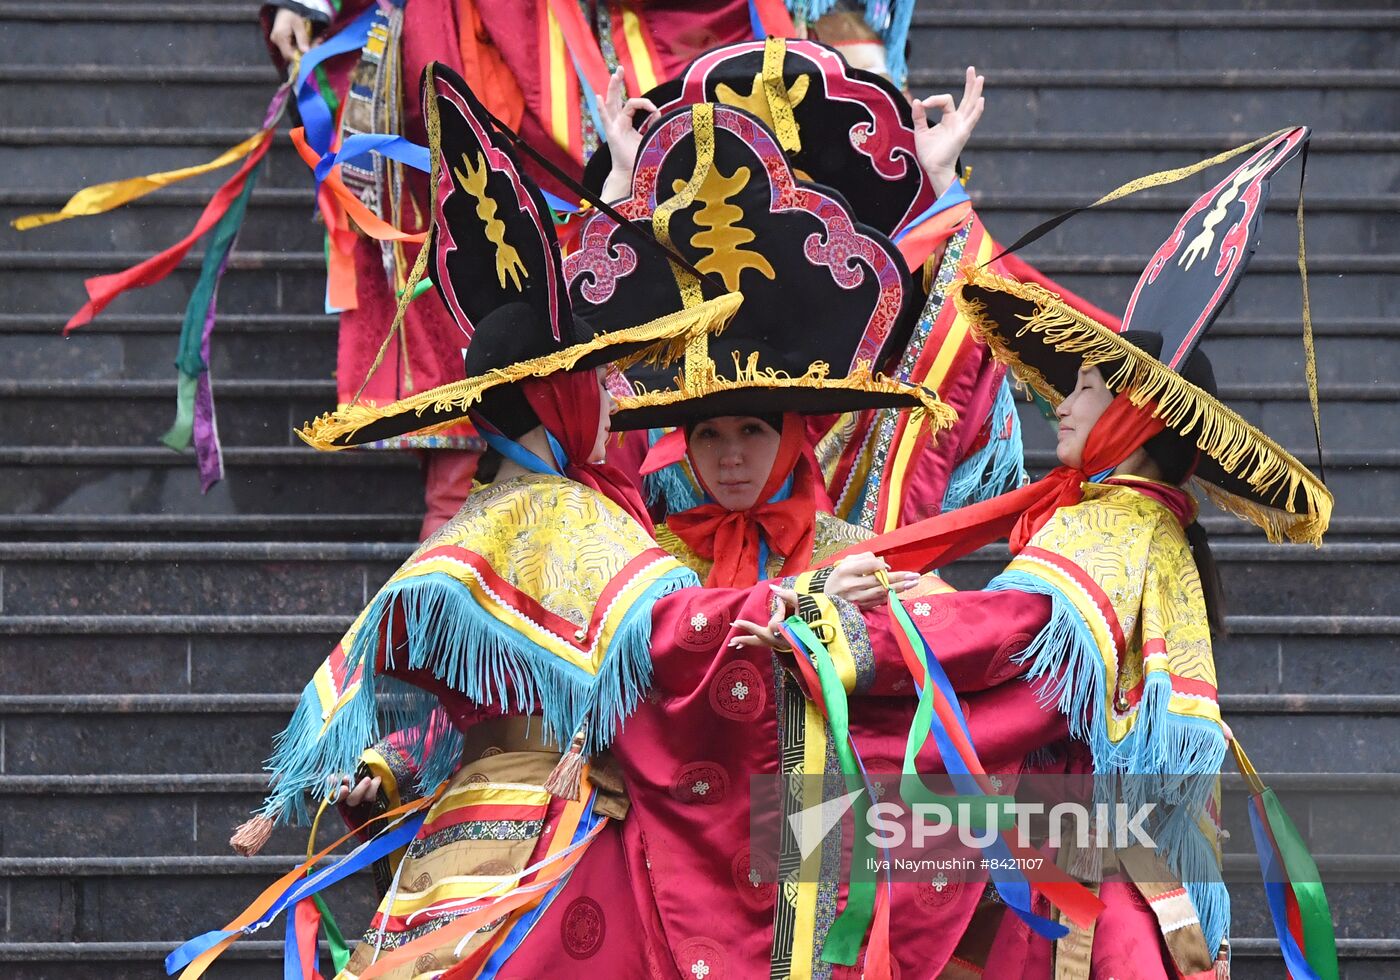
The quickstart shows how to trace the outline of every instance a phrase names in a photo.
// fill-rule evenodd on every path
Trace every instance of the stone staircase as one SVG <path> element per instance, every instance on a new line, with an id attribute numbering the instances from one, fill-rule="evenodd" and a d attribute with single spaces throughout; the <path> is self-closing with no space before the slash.
<path id="1" fill-rule="evenodd" d="M 359 608 L 410 549 L 422 506 L 416 462 L 399 454 L 311 454 L 289 432 L 333 401 L 334 323 L 318 312 L 324 275 L 304 169 L 284 138 L 273 151 L 222 294 L 212 361 L 229 477 L 202 497 L 191 462 L 157 445 L 174 411 L 174 343 L 197 255 L 161 286 L 129 295 L 68 341 L 57 331 L 82 300 L 83 277 L 124 267 L 185 234 L 215 177 L 156 194 L 116 214 L 0 237 L 0 976 L 12 978 L 156 977 L 171 946 L 229 919 L 304 848 L 304 835 L 281 831 L 260 859 L 229 856 L 226 835 L 261 796 L 257 766 L 307 675 Z M 1353 831 L 1395 839 L 1393 750 L 1400 738 L 1400 616 L 1390 615 L 1400 561 L 1400 449 L 1390 432 L 1400 394 L 1400 98 L 1400 12 L 1325 1 L 1072 3 L 922 2 L 913 35 L 916 91 L 946 90 L 969 60 L 988 73 L 988 112 L 968 153 L 980 214 L 1004 238 L 1136 175 L 1190 162 L 1291 122 L 1313 125 L 1307 223 L 1328 480 L 1339 500 L 1333 533 L 1322 550 L 1270 546 L 1238 521 L 1210 518 L 1232 612 L 1232 636 L 1218 647 L 1223 707 L 1262 769 L 1294 773 L 1276 781 L 1299 827 L 1312 834 L 1325 877 L 1367 864 L 1375 880 L 1329 886 L 1347 980 L 1400 974 L 1398 861 L 1359 859 Z M 79 185 L 205 160 L 247 134 L 274 86 L 248 3 L 0 3 L 0 218 L 56 207 Z M 1291 170 L 1276 181 L 1259 256 L 1209 345 L 1226 398 L 1306 460 L 1315 456 L 1301 366 Z M 1074 219 L 1027 252 L 1048 273 L 1109 309 L 1121 309 L 1138 271 L 1205 177 Z M 1283 976 L 1258 887 L 1236 887 L 1236 978 Z M 213 972 L 224 977 L 279 977 L 280 942 L 245 940 Z M 366 920 L 369 885 L 349 883 L 334 901 L 348 934 Z M 1051 434 L 1028 411 L 1024 420 L 1034 468 L 1051 466 Z M 1235 810 L 1230 863 L 1249 882 L 1248 830 Z M 978 555 L 960 575 L 988 576 L 998 556 Z"/>

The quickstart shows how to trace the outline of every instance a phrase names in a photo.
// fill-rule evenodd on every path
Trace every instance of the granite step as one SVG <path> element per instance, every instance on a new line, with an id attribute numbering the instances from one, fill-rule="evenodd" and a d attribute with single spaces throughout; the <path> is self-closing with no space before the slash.
<path id="1" fill-rule="evenodd" d="M 422 518 L 414 514 L 205 514 L 162 513 L 141 515 L 115 514 L 83 515 L 45 514 L 0 515 L 0 540 L 101 541 L 140 540 L 173 540 L 230 541 L 267 540 L 298 541 L 415 541 Z M 1391 527 L 1370 522 L 1355 522 L 1354 526 L 1332 528 L 1331 535 L 1338 536 L 1373 534 L 1378 526 Z M 1400 521 L 1395 522 L 1395 531 L 1400 535 Z"/>
<path id="2" fill-rule="evenodd" d="M 70 315 L 86 301 L 82 280 L 95 275 L 119 271 L 146 259 L 148 252 L 0 252 L 0 302 L 9 313 Z M 323 256 L 316 252 L 235 252 L 220 292 L 220 312 L 297 315 L 321 313 L 325 277 Z M 1316 316 L 1384 317 L 1400 296 L 1400 254 L 1334 254 L 1308 256 L 1312 302 Z M 1146 254 L 1051 254 L 1038 245 L 1025 250 L 1025 257 L 1067 288 L 1108 309 L 1122 309 L 1150 256 Z M 1283 254 L 1258 256 L 1229 304 L 1229 314 L 1244 317 L 1298 317 L 1300 289 L 1295 257 Z M 195 251 L 165 282 L 121 297 L 110 307 L 113 314 L 169 313 L 183 309 L 203 255 Z"/>
<path id="3" fill-rule="evenodd" d="M 206 494 L 202 493 L 193 456 L 155 446 L 111 449 L 31 449 L 1 450 L 0 511 L 26 515 L 53 513 L 69 516 L 128 514 L 232 515 L 237 514 L 391 514 L 422 513 L 423 485 L 418 456 L 412 452 L 374 451 L 328 454 L 293 448 L 225 449 L 225 478 Z"/>
<path id="4" fill-rule="evenodd" d="M 0 3 L 0 32 L 23 42 L 9 46 L 7 53 L 14 63 L 42 65 L 89 61 L 101 63 L 117 56 L 129 62 L 141 64 L 191 66 L 271 63 L 258 21 L 259 4 L 251 3 L 204 2 L 194 6 L 177 3 L 115 3 L 67 2 L 38 4 Z"/>
<path id="5" fill-rule="evenodd" d="M 1002 68 L 1055 68 L 1070 64 L 1093 65 L 1096 69 L 1218 69 L 1223 65 L 1245 70 L 1343 66 L 1362 68 L 1384 68 L 1400 30 L 1395 10 L 1137 10 L 1037 9 L 1033 9 L 917 10 L 911 26 L 910 41 L 914 65 L 942 70 L 972 60 L 990 75 Z"/>
<path id="6" fill-rule="evenodd" d="M 82 251 L 98 245 L 115 252 L 155 252 L 186 235 L 212 191 L 208 188 L 180 187 L 139 199 L 117 212 L 93 219 L 68 221 L 31 230 L 18 237 L 19 245 L 46 252 Z M 1041 248 L 1067 254 L 1082 251 L 1087 243 L 1111 243 L 1112 251 L 1150 254 L 1172 230 L 1176 221 L 1198 196 L 1198 191 L 1138 194 L 1111 205 L 1081 214 L 1041 239 Z M 1382 254 L 1400 252 L 1400 236 L 1390 218 L 1400 207 L 1399 195 L 1342 196 L 1313 193 L 1306 199 L 1307 239 L 1311 254 L 1370 252 Z M 320 249 L 325 227 L 317 220 L 308 174 L 303 167 L 287 187 L 258 187 L 239 237 L 240 252 L 305 252 Z M 1061 193 L 1037 193 L 998 181 L 996 173 L 984 173 L 973 163 L 977 177 L 970 186 L 979 215 L 993 233 L 1008 242 L 1052 216 L 1092 200 L 1092 196 Z M 1290 256 L 1296 254 L 1296 177 L 1284 177 L 1274 186 L 1260 236 L 1259 255 Z M 50 174 L 36 178 L 33 190 L 0 193 L 0 224 L 30 213 L 59 210 L 82 181 L 60 184 Z M 1210 174 L 1217 182 L 1230 172 L 1224 167 Z M 1314 189 L 1325 186 L 1315 173 L 1309 183 Z M 42 160 L 30 160 L 31 166 L 44 167 Z"/>
<path id="7" fill-rule="evenodd" d="M 1140 124 L 1117 132 L 1093 133 L 976 131 L 963 160 L 974 168 L 973 188 L 1017 194 L 1041 191 L 1086 195 L 1089 200 L 1134 177 L 1205 158 L 1258 137 L 1268 129 L 1199 133 L 1143 131 Z M 0 127 L 0 168 L 15 175 L 8 194 L 71 192 L 83 185 L 156 170 L 179 168 L 209 159 L 247 137 L 259 120 L 249 117 L 245 127 Z M 1395 152 L 1400 140 L 1394 132 L 1320 130 L 1312 136 L 1308 162 L 1311 188 L 1347 188 L 1351 194 L 1392 194 L 1400 185 L 1400 161 Z M 285 135 L 278 134 L 258 188 L 308 191 L 308 172 Z M 152 200 L 176 200 L 176 195 L 201 187 L 205 196 L 230 173 L 223 169 L 160 192 Z M 1200 193 L 1227 171 L 1214 168 L 1172 186 L 1175 191 Z M 1304 121 L 1319 129 L 1329 121 L 1324 117 Z M 98 218 L 79 223 L 91 226 L 110 219 Z"/>
<path id="8" fill-rule="evenodd" d="M 71 695 L 247 694 L 298 693 L 349 625 L 353 616 L 335 615 L 163 615 L 0 615 L 0 670 L 10 679 L 5 694 L 56 697 Z M 1231 615 L 1226 622 L 1230 633 L 1214 643 L 1220 686 L 1226 694 L 1357 694 L 1400 688 L 1400 617 L 1385 616 L 1303 615 Z"/>
<path id="9" fill-rule="evenodd" d="M 412 550 L 411 544 L 96 542 L 50 543 L 0 543 L 0 570 L 3 574 L 0 613 L 8 615 L 88 615 L 183 614 L 196 607 L 204 614 L 279 615 L 314 614 L 353 616 Z M 1363 616 L 1386 614 L 1394 606 L 1387 599 L 1400 559 L 1400 542 L 1325 543 L 1321 548 L 1224 539 L 1213 546 L 1236 613 L 1244 615 L 1293 614 Z M 991 578 L 1006 562 L 1006 550 L 996 545 L 976 553 L 951 568 L 949 579 L 961 587 Z M 1316 582 L 1328 582 L 1329 598 L 1325 608 L 1318 608 Z"/>
<path id="10" fill-rule="evenodd" d="M 999 109 L 980 123 L 987 132 L 1060 130 L 1066 118 L 1076 119 L 1085 133 L 1135 130 L 1142 122 L 1143 91 L 1153 91 L 1154 121 L 1183 132 L 1202 132 L 1218 119 L 1230 119 L 1263 132 L 1312 119 L 1325 119 L 1340 129 L 1393 129 L 1396 118 L 1394 91 L 1400 87 L 1400 71 L 1345 69 L 1282 70 L 1089 70 L 1003 69 L 992 76 Z M 44 107 L 67 99 L 69 125 L 196 126 L 207 119 L 209 100 L 216 100 L 226 118 L 258 121 L 278 81 L 271 66 L 197 66 L 110 64 L 0 65 L 0 126 L 41 126 L 49 117 Z M 908 83 L 913 92 L 942 91 L 961 82 L 961 70 L 913 68 Z"/>
<path id="11" fill-rule="evenodd" d="M 62 337 L 63 315 L 0 314 L 0 341 L 7 356 L 0 365 L 0 380 L 127 380 L 169 381 L 182 318 L 171 313 L 137 316 L 103 315 L 70 338 Z M 210 353 L 217 394 L 225 380 L 272 380 L 289 377 L 313 378 L 326 375 L 336 364 L 336 320 L 327 316 L 229 315 L 220 315 Z M 1232 383 L 1287 382 L 1302 378 L 1301 326 L 1296 311 L 1290 318 L 1246 319 L 1227 315 L 1212 326 L 1206 344 L 1219 380 Z M 1400 362 L 1400 324 L 1391 319 L 1332 318 L 1315 320 L 1319 377 L 1322 383 L 1391 381 Z"/>

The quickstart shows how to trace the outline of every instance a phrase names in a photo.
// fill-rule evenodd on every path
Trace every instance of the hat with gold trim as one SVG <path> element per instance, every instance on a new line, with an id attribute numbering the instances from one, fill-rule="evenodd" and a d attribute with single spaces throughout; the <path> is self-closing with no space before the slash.
<path id="1" fill-rule="evenodd" d="M 515 383 L 564 371 L 585 370 L 610 362 L 675 359 L 689 341 L 723 325 L 741 303 L 736 292 L 682 304 L 677 294 L 669 306 L 652 305 L 644 318 L 619 317 L 610 309 L 606 327 L 592 317 L 592 303 L 570 295 L 550 211 L 539 190 L 520 168 L 507 137 L 457 74 L 435 63 L 424 73 L 424 101 L 430 146 L 432 237 L 416 262 L 398 314 L 429 265 L 433 282 L 461 333 L 464 377 L 385 406 L 351 405 L 318 418 L 298 432 L 302 439 L 318 449 L 344 449 L 408 433 L 430 434 L 469 414 L 513 438 L 537 424 Z"/>
<path id="2" fill-rule="evenodd" d="M 1102 325 L 1043 288 L 1016 282 L 980 269 L 966 269 L 964 282 L 955 290 L 956 301 L 993 352 L 1024 383 L 1055 406 L 1073 391 L 1081 364 L 1101 365 L 1108 386 L 1139 404 L 1151 403 L 1168 428 L 1194 443 L 1200 452 L 1193 479 L 1207 497 L 1224 509 L 1263 528 L 1271 541 L 1319 543 L 1330 519 L 1334 499 L 1321 480 L 1291 454 L 1218 398 L 1210 366 L 1198 345 L 1238 283 L 1255 248 L 1271 175 L 1301 151 L 1310 133 L 1300 126 L 1274 135 L 1187 210 L 1143 272 L 1133 292 L 1119 332 Z"/>
<path id="3" fill-rule="evenodd" d="M 650 230 L 702 274 L 745 296 L 743 306 L 725 330 L 690 341 L 678 372 L 629 373 L 640 390 L 618 400 L 613 429 L 677 426 L 701 418 L 732 414 L 833 413 L 883 407 L 920 408 L 938 429 L 952 423 L 955 414 L 932 391 L 881 375 L 880 368 L 906 343 L 921 297 L 896 248 L 879 232 L 856 221 L 844 199 L 830 189 L 796 179 L 775 135 L 757 117 L 734 107 L 702 103 L 678 109 L 652 126 L 639 148 L 631 197 L 616 207 L 620 215 Z M 696 276 L 675 265 L 645 270 L 617 224 L 600 213 L 583 225 L 579 248 L 564 261 L 571 298 L 592 302 L 594 323 L 601 326 L 654 316 L 659 311 L 698 300 Z"/>

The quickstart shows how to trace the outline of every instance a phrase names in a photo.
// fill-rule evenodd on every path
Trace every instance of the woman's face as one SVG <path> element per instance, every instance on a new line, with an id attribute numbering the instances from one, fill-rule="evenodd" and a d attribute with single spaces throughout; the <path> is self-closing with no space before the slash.
<path id="1" fill-rule="evenodd" d="M 610 418 L 617 406 L 605 383 L 606 367 L 599 367 L 596 373 L 600 391 L 598 427 L 594 445 L 588 459 L 593 463 L 605 462 L 607 443 L 610 432 Z"/>
<path id="2" fill-rule="evenodd" d="M 782 435 L 758 417 L 726 416 L 703 420 L 692 429 L 687 441 L 689 456 L 701 479 L 719 505 L 731 511 L 747 510 L 759 502 L 757 497 L 770 477 Z"/>
<path id="3" fill-rule="evenodd" d="M 1114 392 L 1108 388 L 1097 365 L 1080 368 L 1074 391 L 1062 401 L 1056 411 L 1059 420 L 1057 457 L 1063 465 L 1077 469 L 1082 467 L 1084 450 L 1088 435 L 1115 397 Z"/>

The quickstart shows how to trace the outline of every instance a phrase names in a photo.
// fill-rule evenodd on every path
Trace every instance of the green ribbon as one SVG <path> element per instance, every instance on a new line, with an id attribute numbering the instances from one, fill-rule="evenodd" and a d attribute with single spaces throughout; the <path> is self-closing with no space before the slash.
<path id="1" fill-rule="evenodd" d="M 1317 867 L 1296 827 L 1282 807 L 1272 788 L 1264 788 L 1259 798 L 1263 805 L 1272 836 L 1283 861 L 1284 868 L 1298 905 L 1304 934 L 1303 951 L 1308 963 L 1321 980 L 1339 980 L 1339 970 L 1335 936 L 1331 913 Z"/>
<path id="2" fill-rule="evenodd" d="M 854 965 L 857 961 L 873 916 L 876 888 L 873 870 L 873 849 L 866 834 L 858 830 L 867 826 L 870 802 L 859 766 L 854 755 L 849 734 L 849 712 L 847 696 L 828 651 L 806 623 L 795 615 L 786 620 L 786 627 L 807 650 L 815 668 L 827 710 L 827 720 L 848 791 L 862 791 L 854 806 L 857 831 L 853 840 L 846 906 L 827 932 L 821 960 L 828 963 Z"/>
<path id="3" fill-rule="evenodd" d="M 332 962 L 334 975 L 338 975 L 344 970 L 349 961 L 351 954 L 349 947 L 330 910 L 319 893 L 312 896 L 313 900 L 321 915 L 322 924 L 324 928 Z"/>
<path id="4" fill-rule="evenodd" d="M 190 447 L 193 432 L 196 397 L 199 379 L 208 369 L 202 355 L 204 333 L 224 264 L 245 218 L 247 205 L 266 160 L 259 162 L 248 175 L 243 189 L 210 233 L 199 276 L 186 307 L 181 329 L 175 363 L 179 371 L 175 420 L 168 432 L 161 437 L 161 442 L 173 450 L 184 451 Z"/>

